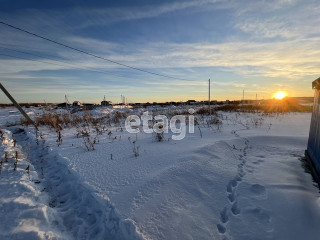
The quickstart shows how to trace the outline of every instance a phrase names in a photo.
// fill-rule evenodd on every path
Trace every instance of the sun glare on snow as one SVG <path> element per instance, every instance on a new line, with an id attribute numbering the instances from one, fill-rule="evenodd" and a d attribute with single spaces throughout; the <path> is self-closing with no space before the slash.
<path id="1" fill-rule="evenodd" d="M 276 92 L 273 96 L 273 98 L 275 98 L 279 100 L 280 100 L 287 96 L 286 92 L 280 91 L 278 92 Z"/>

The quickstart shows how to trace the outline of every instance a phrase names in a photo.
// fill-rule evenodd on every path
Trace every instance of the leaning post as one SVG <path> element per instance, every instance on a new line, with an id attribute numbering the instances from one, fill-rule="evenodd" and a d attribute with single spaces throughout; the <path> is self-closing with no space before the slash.
<path id="1" fill-rule="evenodd" d="M 35 125 L 33 121 L 26 113 L 22 108 L 15 100 L 11 95 L 0 82 L 0 87 L 1 89 L 10 100 L 13 104 L 22 114 L 26 119 L 28 122 L 34 125 Z"/>

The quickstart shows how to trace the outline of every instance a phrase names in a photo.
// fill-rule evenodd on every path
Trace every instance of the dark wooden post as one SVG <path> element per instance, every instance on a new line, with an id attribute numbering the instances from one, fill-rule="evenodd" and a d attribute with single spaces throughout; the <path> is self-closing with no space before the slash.
<path id="1" fill-rule="evenodd" d="M 10 94 L 4 87 L 0 82 L 0 87 L 1 89 L 14 105 L 22 114 L 26 119 L 28 122 L 34 125 L 34 122 L 32 120 L 21 107 Z"/>

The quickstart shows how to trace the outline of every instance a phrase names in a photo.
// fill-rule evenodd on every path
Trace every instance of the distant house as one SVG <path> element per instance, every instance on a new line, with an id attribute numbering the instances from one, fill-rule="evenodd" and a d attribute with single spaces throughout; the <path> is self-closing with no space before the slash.
<path id="1" fill-rule="evenodd" d="M 104 100 L 102 101 L 101 102 L 101 106 L 108 106 L 112 105 L 112 102 L 110 101 Z"/>
<path id="2" fill-rule="evenodd" d="M 197 104 L 196 103 L 196 101 L 194 100 L 188 100 L 186 103 L 186 104 L 191 105 Z"/>
<path id="3" fill-rule="evenodd" d="M 81 103 L 78 101 L 74 101 L 72 105 L 73 106 L 81 106 Z"/>
<path id="4" fill-rule="evenodd" d="M 315 89 L 314 100 L 313 110 L 312 115 L 310 128 L 308 144 L 307 149 L 305 153 L 307 159 L 312 169 L 313 174 L 319 183 L 320 183 L 320 78 L 319 78 L 312 82 L 312 88 Z"/>

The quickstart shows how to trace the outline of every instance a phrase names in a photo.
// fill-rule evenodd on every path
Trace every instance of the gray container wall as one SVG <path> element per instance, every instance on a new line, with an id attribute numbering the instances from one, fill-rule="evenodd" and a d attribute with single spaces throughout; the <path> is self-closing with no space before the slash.
<path id="1" fill-rule="evenodd" d="M 311 121 L 309 137 L 307 150 L 316 169 L 319 175 L 320 171 L 320 91 L 319 89 L 315 89 L 314 103 L 312 116 Z"/>

